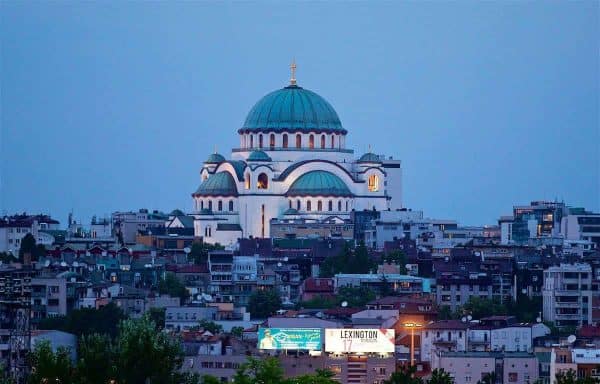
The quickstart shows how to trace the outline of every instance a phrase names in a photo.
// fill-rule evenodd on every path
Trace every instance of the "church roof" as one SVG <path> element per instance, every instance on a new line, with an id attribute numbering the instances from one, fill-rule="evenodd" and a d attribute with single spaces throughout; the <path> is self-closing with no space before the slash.
<path id="1" fill-rule="evenodd" d="M 352 194 L 344 182 L 339 177 L 329 171 L 316 170 L 305 173 L 293 182 L 286 194 L 288 196 L 352 196 Z"/>
<path id="2" fill-rule="evenodd" d="M 236 183 L 233 177 L 229 172 L 223 171 L 210 176 L 207 180 L 203 181 L 194 194 L 194 195 L 209 196 L 236 196 L 238 195 Z"/>
<path id="3" fill-rule="evenodd" d="M 213 164 L 217 164 L 226 161 L 225 157 L 217 153 L 211 153 L 205 162 L 206 163 Z"/>
<path id="4" fill-rule="evenodd" d="M 284 88 L 271 92 L 258 101 L 249 112 L 245 121 L 239 132 L 258 131 L 308 131 L 346 133 L 334 108 L 322 97 L 311 91 L 295 85 L 291 85 Z"/>
<path id="5" fill-rule="evenodd" d="M 361 162 L 377 163 L 381 163 L 380 157 L 377 155 L 371 152 L 370 152 L 363 154 L 359 159 L 358 161 Z"/>
<path id="6" fill-rule="evenodd" d="M 254 162 L 261 161 L 269 162 L 273 160 L 263 151 L 259 150 L 253 150 L 247 159 L 247 161 L 256 161 Z"/>

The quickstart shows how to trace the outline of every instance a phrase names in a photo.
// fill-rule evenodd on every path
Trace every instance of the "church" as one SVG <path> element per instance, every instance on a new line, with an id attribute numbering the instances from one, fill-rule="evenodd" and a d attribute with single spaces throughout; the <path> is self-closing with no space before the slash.
<path id="1" fill-rule="evenodd" d="M 346 146 L 347 132 L 331 104 L 321 96 L 298 85 L 295 76 L 296 65 L 292 64 L 289 86 L 274 91 L 261 98 L 250 110 L 242 126 L 238 129 L 239 148 L 233 148 L 228 159 L 216 152 L 208 156 L 200 171 L 201 184 L 192 195 L 193 201 L 194 231 L 196 236 L 203 237 L 205 242 L 232 245 L 241 237 L 270 237 L 270 221 L 303 220 L 315 222 L 327 220 L 348 221 L 353 210 L 382 210 L 402 208 L 402 174 L 400 161 L 369 152 L 358 156 Z"/>

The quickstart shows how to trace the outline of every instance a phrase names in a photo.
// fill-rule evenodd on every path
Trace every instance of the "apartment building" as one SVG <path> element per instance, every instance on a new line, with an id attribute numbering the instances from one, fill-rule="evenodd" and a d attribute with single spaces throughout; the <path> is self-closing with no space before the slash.
<path id="1" fill-rule="evenodd" d="M 580 326 L 592 323 L 592 300 L 594 295 L 592 289 L 592 267 L 588 264 L 561 264 L 558 266 L 553 266 L 544 271 L 543 302 L 543 320 L 553 322 L 557 327 L 572 326 Z"/>

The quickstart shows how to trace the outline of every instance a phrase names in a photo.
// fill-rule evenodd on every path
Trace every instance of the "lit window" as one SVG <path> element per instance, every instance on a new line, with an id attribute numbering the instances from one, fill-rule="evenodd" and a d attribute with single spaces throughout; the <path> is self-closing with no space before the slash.
<path id="1" fill-rule="evenodd" d="M 379 190 L 379 177 L 376 175 L 370 175 L 368 179 L 368 190 L 372 192 L 375 192 Z"/>
<path id="2" fill-rule="evenodd" d="M 245 189 L 248 190 L 250 189 L 250 175 L 248 172 L 245 176 Z"/>
<path id="3" fill-rule="evenodd" d="M 296 137 L 296 148 L 301 148 L 302 140 L 301 134 L 297 134 Z"/>
<path id="4" fill-rule="evenodd" d="M 268 189 L 268 177 L 265 173 L 261 173 L 258 177 L 257 184 L 257 188 L 260 189 Z"/>
<path id="5" fill-rule="evenodd" d="M 319 200 L 317 204 L 317 211 L 320 211 L 318 212 L 322 211 L 322 201 Z"/>
<path id="6" fill-rule="evenodd" d="M 309 147 L 310 149 L 314 149 L 314 135 L 311 134 L 309 137 Z"/>
<path id="7" fill-rule="evenodd" d="M 275 147 L 275 136 L 274 134 L 270 134 L 270 140 L 269 144 L 271 149 Z"/>
<path id="8" fill-rule="evenodd" d="M 288 136 L 287 134 L 283 134 L 283 148 L 288 148 Z"/>

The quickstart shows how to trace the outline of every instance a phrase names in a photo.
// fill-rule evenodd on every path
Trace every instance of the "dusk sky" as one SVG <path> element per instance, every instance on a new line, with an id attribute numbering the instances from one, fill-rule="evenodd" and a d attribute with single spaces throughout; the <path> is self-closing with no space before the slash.
<path id="1" fill-rule="evenodd" d="M 477 2 L 298 3 L 260 2 L 228 3 L 204 2 L 1 2 L 0 7 L 1 56 L 0 61 L 0 214 L 49 212 L 65 225 L 68 211 L 86 224 L 93 214 L 102 217 L 116 210 L 159 209 L 167 212 L 175 208 L 192 211 L 191 194 L 200 183 L 199 169 L 214 148 L 229 158 L 231 148 L 240 145 L 237 133 L 252 105 L 267 93 L 288 84 L 290 59 L 296 58 L 298 84 L 320 94 L 333 105 L 349 133 L 346 144 L 360 156 L 371 145 L 374 152 L 402 159 L 405 207 L 424 211 L 426 217 L 455 219 L 464 224 L 494 224 L 500 215 L 511 213 L 513 205 L 541 199 L 564 200 L 567 204 L 600 211 L 599 1 Z"/>

